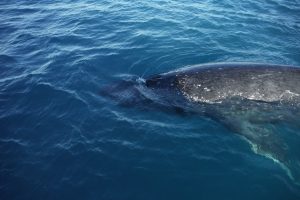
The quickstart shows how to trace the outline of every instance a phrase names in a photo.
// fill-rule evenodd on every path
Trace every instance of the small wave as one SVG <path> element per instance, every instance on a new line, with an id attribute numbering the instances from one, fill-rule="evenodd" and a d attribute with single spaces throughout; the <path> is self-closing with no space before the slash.
<path id="1" fill-rule="evenodd" d="M 0 137 L 0 142 L 3 143 L 9 143 L 16 144 L 23 147 L 27 147 L 29 145 L 28 142 L 24 141 L 23 141 L 20 139 L 9 138 L 5 139 L 3 138 L 1 139 Z"/>

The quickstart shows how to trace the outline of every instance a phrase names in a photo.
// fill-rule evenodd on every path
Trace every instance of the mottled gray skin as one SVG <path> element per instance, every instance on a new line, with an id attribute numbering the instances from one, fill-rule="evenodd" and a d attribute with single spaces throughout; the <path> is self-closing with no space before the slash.
<path id="1" fill-rule="evenodd" d="M 162 74 L 152 77 L 146 80 L 146 85 L 149 87 L 166 87 L 178 89 L 185 97 L 192 101 L 197 102 L 211 103 L 220 102 L 225 99 L 235 97 L 239 97 L 251 100 L 270 102 L 283 101 L 291 102 L 292 101 L 299 101 L 300 93 L 300 68 L 288 66 L 257 64 L 243 64 L 239 63 L 229 64 L 216 64 L 200 65 L 182 69 L 180 70 Z"/>
<path id="2" fill-rule="evenodd" d="M 288 143 L 280 134 L 276 124 L 283 122 L 298 126 L 300 123 L 300 114 L 299 110 L 300 100 L 300 68 L 289 66 L 257 64 L 240 64 L 242 63 L 226 64 L 215 64 L 201 65 L 185 68 L 179 70 L 161 74 L 146 79 L 146 86 L 163 100 L 164 104 L 168 104 L 177 108 L 188 109 L 199 113 L 203 113 L 222 123 L 227 127 L 247 140 L 251 145 L 253 151 L 269 158 L 280 164 L 286 170 L 288 174 L 296 183 L 300 185 L 300 160 L 298 156 L 291 153 Z"/>

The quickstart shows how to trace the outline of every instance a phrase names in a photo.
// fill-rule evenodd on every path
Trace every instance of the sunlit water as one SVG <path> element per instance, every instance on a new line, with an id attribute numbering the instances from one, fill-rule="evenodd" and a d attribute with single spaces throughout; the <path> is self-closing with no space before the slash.
<path id="1" fill-rule="evenodd" d="M 280 165 L 270 159 L 253 153 L 248 143 L 215 120 L 199 115 L 182 115 L 175 112 L 166 112 L 156 109 L 120 105 L 117 101 L 103 96 L 100 91 L 103 86 L 127 77 L 144 77 L 190 65 L 211 62 L 259 62 L 300 66 L 300 0 L 224 1 L 174 1 L 127 1 L 123 0 L 105 1 L 88 0 L 68 1 L 0 1 L 0 199 L 287 199 L 300 199 L 300 186 L 294 183 Z M 293 138 L 295 149 L 300 145 L 299 128 L 282 125 L 279 129 L 281 134 Z"/>

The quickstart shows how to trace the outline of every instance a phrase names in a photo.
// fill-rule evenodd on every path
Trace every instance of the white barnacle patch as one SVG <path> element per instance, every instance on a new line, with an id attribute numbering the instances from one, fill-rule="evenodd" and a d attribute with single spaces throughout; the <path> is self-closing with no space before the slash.
<path id="1" fill-rule="evenodd" d="M 204 89 L 206 92 L 210 92 L 212 90 L 206 87 L 204 87 Z"/>
<path id="2" fill-rule="evenodd" d="M 249 96 L 248 99 L 251 100 L 256 100 L 256 98 L 257 100 L 256 95 L 253 94 Z"/>
<path id="3" fill-rule="evenodd" d="M 218 103 L 222 103 L 222 100 L 218 99 L 210 99 L 206 98 L 203 96 L 201 96 L 190 94 L 184 91 L 182 91 L 182 93 L 189 101 L 196 102 L 206 103 L 211 104 Z"/>
<path id="4" fill-rule="evenodd" d="M 281 101 L 283 99 L 287 99 L 285 98 L 289 99 L 293 99 L 295 97 L 299 97 L 300 95 L 300 94 L 293 92 L 289 90 L 285 90 L 280 96 Z"/>
<path id="5" fill-rule="evenodd" d="M 205 97 L 199 96 L 201 97 L 194 95 L 189 95 L 187 96 L 190 101 L 197 102 L 207 103 L 211 104 L 215 103 L 219 103 L 220 102 L 216 102 L 212 100 L 204 98 Z"/>
<path id="6" fill-rule="evenodd" d="M 220 103 L 222 102 L 218 96 L 212 96 L 207 94 L 206 92 L 212 92 L 213 90 L 213 88 L 205 87 L 204 88 L 202 83 L 196 83 L 192 84 L 190 83 L 197 82 L 190 79 L 184 77 L 180 79 L 179 78 L 178 82 L 180 86 L 180 90 L 182 95 L 188 100 L 192 102 L 207 103 L 212 104 L 216 103 Z"/>
<path id="7" fill-rule="evenodd" d="M 292 96 L 300 96 L 298 93 L 291 92 L 290 90 L 287 90 L 284 92 Z"/>

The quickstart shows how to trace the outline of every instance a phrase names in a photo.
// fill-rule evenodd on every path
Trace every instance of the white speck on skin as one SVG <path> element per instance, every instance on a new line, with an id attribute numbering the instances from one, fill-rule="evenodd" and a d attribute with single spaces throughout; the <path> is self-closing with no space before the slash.
<path id="1" fill-rule="evenodd" d="M 208 92 L 209 92 L 211 91 L 212 90 L 206 87 L 203 89 Z"/>

